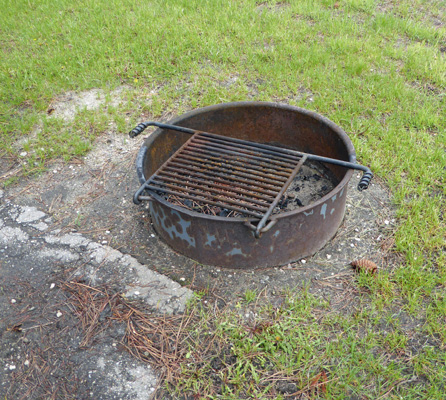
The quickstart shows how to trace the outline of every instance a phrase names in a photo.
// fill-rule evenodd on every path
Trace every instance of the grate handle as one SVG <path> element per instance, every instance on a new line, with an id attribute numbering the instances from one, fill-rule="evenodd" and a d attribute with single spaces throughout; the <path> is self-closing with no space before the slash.
<path id="1" fill-rule="evenodd" d="M 149 179 L 141 185 L 139 189 L 135 192 L 133 199 L 134 204 L 140 204 L 142 200 L 146 200 L 151 201 L 153 200 L 152 196 L 143 196 L 143 192 L 147 189 L 147 186 L 150 180 L 151 179 Z"/>
<path id="2" fill-rule="evenodd" d="M 136 137 L 137 136 L 143 132 L 143 131 L 149 126 L 145 124 L 147 123 L 140 123 L 133 129 L 129 132 L 129 136 L 132 138 Z"/>
<path id="3" fill-rule="evenodd" d="M 196 132 L 195 130 L 187 128 L 174 125 L 165 124 L 152 121 L 148 121 L 150 122 L 144 122 L 139 124 L 133 129 L 129 132 L 129 137 L 133 138 L 137 136 L 143 132 L 146 128 L 150 126 L 154 126 L 158 127 L 162 129 L 169 129 L 178 131 L 190 134 L 195 134 Z"/>
<path id="4" fill-rule="evenodd" d="M 369 170 L 364 172 L 362 177 L 358 185 L 358 190 L 361 191 L 367 189 L 371 180 L 373 177 L 373 173 Z"/>

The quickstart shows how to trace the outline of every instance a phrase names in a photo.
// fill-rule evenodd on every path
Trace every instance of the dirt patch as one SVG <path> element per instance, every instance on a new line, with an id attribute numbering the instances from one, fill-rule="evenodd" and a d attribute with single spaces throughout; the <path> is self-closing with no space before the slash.
<path id="1" fill-rule="evenodd" d="M 259 2 L 257 6 L 257 11 L 261 14 L 265 11 L 277 13 L 279 13 L 283 12 L 291 6 L 285 1 L 279 1 L 274 4 L 271 4 L 267 2 Z"/>
<path id="2" fill-rule="evenodd" d="M 117 107 L 124 99 L 125 92 L 129 90 L 129 87 L 121 86 L 112 91 L 107 95 L 105 91 L 101 89 L 92 89 L 78 93 L 73 91 L 65 93 L 55 98 L 50 104 L 46 112 L 53 118 L 60 118 L 68 121 L 73 120 L 76 114 L 83 109 L 92 110 L 96 110 L 107 104 L 113 107 Z M 110 100 L 110 102 L 107 102 L 107 96 Z"/>
<path id="3" fill-rule="evenodd" d="M 46 116 L 51 119 L 60 119 L 70 124 L 75 118 L 76 115 L 84 110 L 95 110 L 104 109 L 107 107 L 117 107 L 126 101 L 128 96 L 135 89 L 125 86 L 121 86 L 109 92 L 101 89 L 92 89 L 80 92 L 70 91 L 55 97 L 49 105 L 46 111 Z M 22 137 L 13 143 L 13 147 L 19 155 L 19 163 L 26 162 L 26 158 L 36 153 L 32 148 L 34 144 L 42 133 L 43 125 L 43 121 L 39 120 L 28 135 Z M 115 138 L 112 134 L 116 132 L 116 126 L 112 121 L 109 125 L 109 129 L 106 135 L 113 137 L 108 137 L 104 140 L 115 142 L 119 138 L 124 142 L 122 134 Z M 7 178 L 6 174 L 0 176 L 0 180 Z M 26 147 L 31 147 L 31 150 L 24 151 Z M 147 97 L 149 97 L 155 92 L 151 91 Z M 16 173 L 21 171 L 19 166 Z M 6 173 L 11 175 L 11 170 Z M 100 148 L 96 144 L 95 149 Z M 116 143 L 111 143 L 112 147 Z"/>

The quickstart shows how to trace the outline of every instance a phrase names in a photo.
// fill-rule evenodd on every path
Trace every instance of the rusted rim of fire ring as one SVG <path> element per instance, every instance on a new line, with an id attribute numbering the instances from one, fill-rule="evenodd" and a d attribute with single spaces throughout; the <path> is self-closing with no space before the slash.
<path id="1" fill-rule="evenodd" d="M 265 102 L 231 102 L 213 105 L 194 110 L 172 119 L 169 124 L 181 126 L 182 121 L 203 113 L 226 108 L 245 106 L 264 106 L 293 111 L 306 115 L 326 125 L 338 134 L 346 149 L 349 156 L 349 162 L 356 163 L 356 154 L 353 144 L 348 136 L 343 129 L 327 118 L 312 111 L 297 107 L 279 103 Z M 350 180 L 354 172 L 352 169 L 348 169 L 343 178 L 329 193 L 317 200 L 301 208 L 272 215 L 269 219 L 274 220 L 300 213 L 304 213 L 324 203 L 345 188 Z M 173 204 L 169 202 L 159 195 L 151 194 L 151 196 L 164 205 L 183 213 L 192 217 L 209 218 L 217 221 L 236 222 L 248 221 L 254 222 L 259 220 L 255 218 L 241 217 L 224 217 L 209 215 L 190 210 Z M 147 138 L 138 153 L 136 161 L 137 175 L 142 185 L 147 179 L 144 175 L 144 162 L 149 148 L 155 138 L 162 133 L 162 129 L 158 128 Z"/>

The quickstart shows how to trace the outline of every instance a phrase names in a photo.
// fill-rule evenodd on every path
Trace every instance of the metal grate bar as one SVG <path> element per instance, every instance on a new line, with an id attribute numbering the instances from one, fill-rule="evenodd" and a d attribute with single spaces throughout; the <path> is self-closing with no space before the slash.
<path id="1" fill-rule="evenodd" d="M 262 189 L 274 195 L 277 191 L 277 186 L 276 186 L 261 182 L 255 182 L 248 180 L 244 178 L 240 178 L 235 176 L 229 178 L 229 177 L 224 174 L 214 172 L 214 173 L 195 167 L 183 167 L 179 169 L 174 166 L 166 165 L 164 170 L 175 171 L 183 174 L 186 172 L 194 177 L 213 178 L 213 177 L 229 181 L 233 184 L 236 183 L 236 185 L 251 185 L 254 187 L 259 188 L 260 193 Z"/>
<path id="2" fill-rule="evenodd" d="M 280 167 L 274 168 L 264 163 L 252 163 L 248 168 L 266 172 L 284 176 L 288 176 L 292 169 L 293 168 L 286 168 Z M 207 159 L 221 163 L 221 154 L 212 152 L 207 152 L 201 151 L 199 152 L 205 154 Z M 180 156 L 180 157 L 189 159 L 202 161 L 202 159 L 196 157 L 196 150 L 195 152 L 185 149 Z M 235 166 L 243 167 L 243 169 L 246 169 L 246 164 L 240 161 L 228 159 L 227 162 Z"/>
<path id="3" fill-rule="evenodd" d="M 210 159 L 207 157 L 200 158 L 195 156 L 193 161 L 191 157 L 186 157 L 182 155 L 178 155 L 175 159 L 176 162 L 180 162 L 180 160 L 186 164 L 193 162 L 195 166 L 197 161 L 202 166 L 204 162 L 210 168 L 214 167 L 220 170 L 226 170 L 232 172 L 236 172 L 247 173 L 268 179 L 272 181 L 278 181 L 277 184 L 281 184 L 281 182 L 285 182 L 292 170 L 286 174 L 282 172 L 279 174 L 274 174 L 270 169 L 266 172 L 259 169 L 255 166 L 249 165 L 249 166 L 245 164 L 243 168 L 241 165 L 236 165 L 229 160 L 225 159 L 218 161 Z"/>
<path id="4" fill-rule="evenodd" d="M 202 164 L 190 161 L 188 166 L 183 163 L 175 161 L 177 160 L 173 160 L 168 162 L 168 166 L 173 165 L 177 167 L 182 168 L 190 169 L 197 172 L 211 173 L 222 177 L 235 176 L 240 177 L 245 179 L 245 182 L 254 181 L 258 184 L 265 184 L 271 187 L 280 187 L 284 182 L 261 177 L 255 175 L 228 169 L 221 169 L 219 168 L 217 173 L 215 168 L 213 169 L 208 168 Z"/>
<path id="5" fill-rule="evenodd" d="M 268 154 L 270 160 L 287 161 L 294 161 L 300 159 L 303 153 L 296 154 L 292 152 L 288 153 L 287 149 L 266 145 L 259 144 L 254 142 L 247 142 L 232 138 L 229 141 L 223 140 L 217 135 L 200 132 L 194 140 L 194 142 L 203 141 L 215 145 L 219 144 L 224 147 L 229 145 L 232 149 L 236 148 L 239 152 L 244 152 L 248 154 Z M 256 146 L 252 146 L 253 143 Z"/>
<path id="6" fill-rule="evenodd" d="M 274 196 L 268 195 L 267 196 L 254 192 L 253 189 L 248 186 L 244 187 L 245 191 L 236 187 L 230 186 L 230 190 L 238 194 L 245 195 L 248 191 L 250 196 L 263 200 L 263 205 L 266 199 L 266 201 L 274 199 Z M 211 186 L 217 188 L 222 188 L 222 181 L 217 182 L 216 180 L 213 184 L 209 182 L 204 183 L 203 179 L 199 179 L 190 177 L 187 178 L 189 182 L 188 184 L 192 186 L 191 183 L 195 184 L 199 187 L 196 188 L 201 188 L 205 186 Z M 184 184 L 184 176 L 170 173 L 164 170 L 163 176 L 160 175 L 156 176 L 160 179 L 165 180 L 172 182 Z M 223 183 L 224 186 L 228 186 L 232 183 L 227 181 L 228 182 Z"/>
<path id="7" fill-rule="evenodd" d="M 270 198 L 274 198 L 276 192 L 272 190 L 268 190 L 263 188 L 256 185 L 250 185 L 245 181 L 241 180 L 237 180 L 237 185 L 241 190 L 245 189 L 249 191 L 258 193 Z M 176 176 L 181 175 L 186 178 L 190 176 L 183 170 L 166 166 L 163 171 L 163 174 L 169 176 Z M 222 178 L 215 176 L 213 178 L 215 182 L 221 183 L 225 185 L 234 185 L 235 179 L 231 178 L 231 180 Z M 195 179 L 201 178 L 206 179 L 209 177 L 204 174 L 199 173 L 195 173 L 193 176 L 197 178 L 190 178 Z M 168 172 L 172 170 L 174 172 Z"/>
<path id="8" fill-rule="evenodd" d="M 274 200 L 271 204 L 268 210 L 257 225 L 256 235 L 259 235 L 261 231 L 266 224 L 275 207 L 276 207 L 280 200 L 283 195 L 299 171 L 306 160 L 308 156 L 304 155 L 298 163 L 289 177 L 287 181 L 279 192 Z"/>
<path id="9" fill-rule="evenodd" d="M 154 186 L 150 185 L 146 185 L 146 189 L 154 191 L 161 191 L 164 193 L 175 195 L 183 198 L 201 202 L 219 207 L 224 208 L 235 211 L 245 214 L 260 218 L 264 215 L 260 212 L 254 212 L 250 210 L 244 209 L 246 208 L 237 207 L 227 203 L 210 200 L 204 197 L 194 196 L 187 194 L 168 189 L 164 189 L 160 190 L 160 189 Z"/>
<path id="10" fill-rule="evenodd" d="M 188 187 L 180 186 L 172 184 L 161 182 L 154 180 L 150 183 L 153 185 L 161 185 L 170 188 L 171 190 L 188 193 L 203 197 L 208 199 L 215 200 L 217 196 L 213 195 L 208 191 L 199 191 L 192 189 Z M 261 206 L 255 205 L 250 202 L 235 200 L 229 196 L 232 194 L 228 194 L 228 196 L 224 195 L 224 202 L 238 206 L 245 207 L 248 209 L 262 212 L 268 210 L 268 204 Z M 217 198 L 220 200 L 223 200 L 222 196 Z"/>
<path id="11" fill-rule="evenodd" d="M 242 202 L 252 203 L 257 204 L 261 206 L 268 206 L 268 202 L 258 200 L 259 197 L 254 196 L 253 197 L 251 193 L 247 193 L 239 190 L 237 191 L 230 187 L 229 186 L 227 191 L 219 189 L 220 186 L 215 185 L 210 182 L 206 182 L 195 180 L 190 179 L 185 186 L 191 188 L 204 190 L 211 193 L 211 194 L 215 193 L 214 197 L 218 196 L 218 194 L 231 198 L 238 199 Z M 151 183 L 161 185 L 165 184 L 169 188 L 169 184 L 173 184 L 182 186 L 184 183 L 184 179 L 182 180 L 165 176 L 158 176 L 156 180 L 152 180 Z"/>
<path id="12" fill-rule="evenodd" d="M 211 145 L 206 142 L 196 140 L 190 144 L 190 148 L 195 148 L 204 149 L 212 151 L 216 151 L 220 153 L 232 155 L 239 157 L 243 157 L 245 159 L 249 159 L 261 161 L 265 162 L 265 154 L 258 152 L 258 153 L 243 151 L 245 150 L 234 148 L 231 150 L 222 146 Z M 269 156 L 267 161 L 274 165 L 278 166 L 289 167 L 289 161 L 283 161 L 277 157 L 273 157 Z"/>
<path id="13" fill-rule="evenodd" d="M 252 149 L 253 148 L 257 149 L 258 151 L 262 151 L 269 155 L 270 152 L 274 152 L 271 154 L 279 154 L 283 157 L 291 159 L 296 160 L 296 157 L 302 157 L 305 153 L 298 152 L 298 151 L 275 146 L 269 145 L 253 142 L 243 140 L 229 137 L 223 137 L 225 142 L 233 143 L 240 146 L 247 146 Z M 198 132 L 199 135 L 215 140 L 221 140 L 222 136 L 206 132 Z"/>

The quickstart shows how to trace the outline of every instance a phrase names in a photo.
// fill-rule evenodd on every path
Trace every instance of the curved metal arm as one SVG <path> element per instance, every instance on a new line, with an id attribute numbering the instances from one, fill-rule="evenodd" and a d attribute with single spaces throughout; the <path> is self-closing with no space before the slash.
<path id="1" fill-rule="evenodd" d="M 147 121 L 149 122 L 144 122 L 137 125 L 134 129 L 129 132 L 129 137 L 133 138 L 137 136 L 143 132 L 147 127 L 151 126 L 155 126 L 164 129 L 169 129 L 178 131 L 186 133 L 193 134 L 196 132 L 195 130 L 183 127 L 160 123 L 152 121 Z"/>
<path id="2" fill-rule="evenodd" d="M 267 226 L 262 227 L 253 225 L 251 222 L 247 221 L 244 222 L 244 225 L 253 231 L 254 231 L 254 234 L 255 238 L 260 238 L 261 235 L 269 230 L 277 223 L 277 219 L 273 219 L 275 220 L 270 220 L 268 224 L 265 225 Z"/>
<path id="3" fill-rule="evenodd" d="M 144 182 L 140 187 L 135 193 L 133 199 L 134 204 L 140 204 L 142 199 L 141 198 L 142 193 L 146 190 L 146 186 L 147 182 Z"/>
<path id="4" fill-rule="evenodd" d="M 334 159 L 315 155 L 309 154 L 307 159 L 310 160 L 329 163 L 352 169 L 361 170 L 363 171 L 363 175 L 357 187 L 358 190 L 361 191 L 367 189 L 373 176 L 372 171 L 367 167 L 356 163 L 348 162 L 341 160 Z"/>

